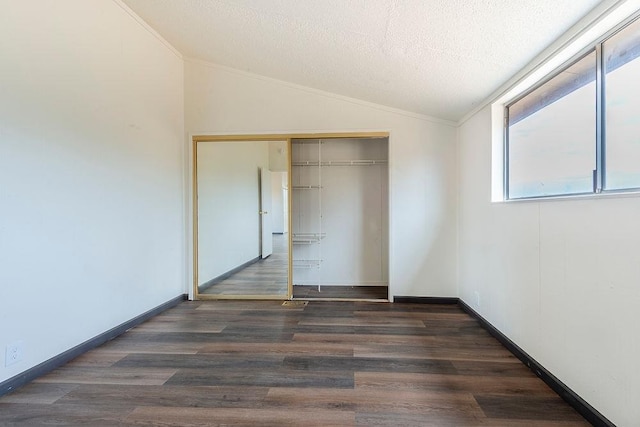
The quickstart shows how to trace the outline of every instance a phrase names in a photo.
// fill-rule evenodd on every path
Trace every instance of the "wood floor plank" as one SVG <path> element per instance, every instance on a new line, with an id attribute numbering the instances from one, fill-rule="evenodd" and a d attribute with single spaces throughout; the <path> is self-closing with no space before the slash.
<path id="1" fill-rule="evenodd" d="M 123 340 L 146 342 L 154 342 L 160 344 L 172 344 L 187 345 L 192 344 L 196 346 L 198 350 L 207 344 L 217 342 L 290 342 L 293 336 L 294 332 L 288 329 L 276 328 L 255 327 L 253 324 L 251 328 L 245 329 L 237 325 L 233 325 L 225 328 L 223 332 L 217 334 L 186 332 L 182 333 L 166 332 L 159 332 L 155 333 L 143 332 L 136 334 L 128 334 Z"/>
<path id="2" fill-rule="evenodd" d="M 331 371 L 368 372 L 394 372 L 417 373 L 432 373 L 455 374 L 456 370 L 450 361 L 442 360 L 416 359 L 363 358 L 359 357 L 322 357 L 298 356 L 284 358 L 284 366 L 290 369 L 301 370 L 313 372 Z"/>
<path id="3" fill-rule="evenodd" d="M 424 413 L 420 414 L 397 411 L 388 411 L 386 412 L 378 411 L 376 412 L 365 412 L 356 414 L 356 425 L 361 426 L 389 426 L 393 425 L 407 427 L 458 427 L 462 426 L 467 427 L 479 422 L 481 420 L 473 416 L 465 414 L 437 413 Z"/>
<path id="4" fill-rule="evenodd" d="M 2 397 L 1 403 L 16 403 L 39 404 L 50 404 L 55 402 L 79 386 L 76 384 L 66 384 L 62 383 L 42 384 L 32 382 L 7 395 Z"/>
<path id="5" fill-rule="evenodd" d="M 221 333 L 227 325 L 218 321 L 207 321 L 195 318 L 191 321 L 187 322 L 183 321 L 176 323 L 176 319 L 168 318 L 163 318 L 161 319 L 153 319 L 150 321 L 146 322 L 132 330 L 133 333 L 142 332 L 185 332 L 208 333 Z"/>
<path id="6" fill-rule="evenodd" d="M 134 409 L 132 404 L 129 408 L 120 408 L 116 409 L 101 407 L 97 408 L 86 404 L 76 405 L 45 405 L 14 403 L 4 403 L 0 402 L 0 426 L 23 426 L 28 427 L 57 425 L 62 426 L 114 426 L 125 425 L 125 419 Z"/>
<path id="7" fill-rule="evenodd" d="M 587 427 L 591 425 L 585 421 L 560 421 L 538 420 L 531 419 L 525 420 L 508 420 L 492 419 L 465 414 L 437 413 L 426 413 L 420 414 L 400 412 L 384 412 L 379 411 L 367 413 L 356 413 L 356 425 L 361 426 L 385 426 L 396 425 L 406 427 Z"/>
<path id="8" fill-rule="evenodd" d="M 246 409 L 242 410 L 223 408 L 177 408 L 155 407 L 139 407 L 125 420 L 136 425 L 167 426 L 227 426 L 231 425 L 238 426 L 337 426 L 355 426 L 355 415 L 352 411 L 332 410 L 308 410 L 302 411 L 255 409 Z"/>
<path id="9" fill-rule="evenodd" d="M 0 397 L 0 425 L 182 426 L 187 425 L 311 425 L 386 426 L 577 427 L 589 424 L 458 306 L 437 305 L 342 302 L 311 302 L 307 305 L 283 306 L 281 301 L 203 301 L 182 303 L 11 394 Z"/>
<path id="10" fill-rule="evenodd" d="M 373 326 L 379 327 L 380 326 L 396 328 L 394 327 L 414 327 L 421 328 L 425 327 L 423 321 L 419 319 L 405 318 L 386 318 L 376 317 L 327 318 L 304 320 L 301 321 L 297 324 L 304 326 L 358 326 L 362 327 Z"/>
<path id="11" fill-rule="evenodd" d="M 365 326 L 331 325 L 305 325 L 301 324 L 292 330 L 293 333 L 337 334 L 364 335 L 392 335 L 417 336 L 431 336 L 444 334 L 440 331 L 430 331 L 423 326 L 412 327 L 408 326 L 402 326 L 390 327 L 377 325 Z M 474 331 L 467 334 L 478 334 Z M 456 331 L 456 333 L 464 334 L 462 332 Z"/>
<path id="12" fill-rule="evenodd" d="M 424 311 L 391 311 L 385 312 L 384 318 L 396 319 L 405 318 L 424 320 L 452 320 L 476 322 L 475 320 L 470 318 L 464 311 L 448 312 L 437 311 L 435 312 L 422 310 Z M 353 310 L 353 316 L 357 318 L 380 317 L 381 315 L 380 311 L 363 308 L 359 310 Z"/>
<path id="13" fill-rule="evenodd" d="M 321 346 L 311 346 L 306 343 L 291 343 L 219 343 L 209 344 L 203 347 L 199 352 L 224 356 L 229 356 L 231 355 L 243 357 L 247 354 L 257 355 L 260 354 L 266 354 L 286 356 L 298 356 L 303 355 L 312 356 L 337 356 L 350 357 L 354 355 L 354 345 L 349 343 L 333 344 L 325 344 Z"/>
<path id="14" fill-rule="evenodd" d="M 573 409 L 563 404 L 562 399 L 558 396 L 551 395 L 547 396 L 523 395 L 519 396 L 497 395 L 475 395 L 476 400 L 487 417 L 502 419 L 543 420 L 554 420 L 561 419 L 569 421 L 578 421 L 582 419 Z"/>
<path id="15" fill-rule="evenodd" d="M 424 359 L 433 359 L 454 361 L 458 360 L 465 361 L 484 361 L 517 363 L 517 359 L 509 351 L 504 348 L 499 347 L 493 348 L 486 348 L 480 352 L 477 347 L 465 348 L 452 346 L 446 347 L 441 346 L 397 345 L 370 345 L 360 344 L 353 346 L 353 355 L 356 357 L 371 357 L 401 359 L 403 358 Z"/>
<path id="16" fill-rule="evenodd" d="M 464 393 L 419 392 L 410 390 L 366 390 L 344 389 L 340 390 L 316 388 L 312 389 L 288 388 L 275 388 L 270 389 L 265 401 L 285 407 L 310 408 L 321 408 L 326 409 L 337 408 L 353 410 L 357 413 L 369 413 L 390 411 L 419 414 L 464 414 L 470 417 L 484 417 L 483 412 L 471 393 Z"/>
<path id="17" fill-rule="evenodd" d="M 471 338 L 459 337 L 453 338 L 442 336 L 416 335 L 406 335 L 396 334 L 390 335 L 382 333 L 374 334 L 367 334 L 319 332 L 295 332 L 293 338 L 293 342 L 324 343 L 342 343 L 351 342 L 355 344 L 372 344 L 395 345 L 404 345 L 408 344 L 417 345 L 423 345 L 444 346 L 448 345 L 463 346 L 479 349 L 484 346 L 495 348 L 504 348 L 494 339 L 486 337 L 475 337 Z"/>
<path id="18" fill-rule="evenodd" d="M 133 401 L 137 406 L 176 407 L 205 407 L 240 408 L 255 407 L 265 400 L 269 389 L 262 387 L 207 387 L 187 386 L 181 387 L 159 386 L 117 385 L 101 384 L 83 384 L 76 387 L 57 400 L 55 404 L 86 404 L 94 406 L 117 407 L 130 406 Z"/>
<path id="19" fill-rule="evenodd" d="M 171 342 L 145 341 L 139 341 L 134 338 L 133 340 L 123 341 L 119 339 L 113 340 L 100 347 L 99 350 L 108 353 L 114 353 L 121 354 L 121 356 L 131 353 L 145 353 L 176 354 L 195 354 L 208 344 L 205 342 Z"/>
<path id="20" fill-rule="evenodd" d="M 526 377 L 506 377 L 502 378 L 475 376 L 431 374 L 399 373 L 357 372 L 354 376 L 356 389 L 410 390 L 452 392 L 462 392 L 474 394 L 498 394 L 518 396 L 523 394 L 548 395 L 555 395 L 546 384 L 534 376 Z"/>
<path id="21" fill-rule="evenodd" d="M 192 385 L 205 386 L 226 386 L 239 385 L 253 387 L 288 387 L 353 388 L 354 384 L 353 373 L 348 371 L 334 372 L 329 371 L 311 372 L 300 370 L 282 369 L 274 370 L 244 369 L 240 370 L 212 371 L 181 369 L 166 382 L 167 385 L 178 386 Z"/>
<path id="22" fill-rule="evenodd" d="M 591 427 L 592 424 L 583 419 L 574 421 L 562 420 L 561 421 L 555 420 L 545 420 L 543 419 L 539 420 L 529 419 L 525 420 L 509 419 L 483 418 L 485 419 L 478 420 L 468 424 L 468 427 Z"/>
<path id="23" fill-rule="evenodd" d="M 174 368 L 161 368 L 157 369 L 140 367 L 132 368 L 94 368 L 76 367 L 67 365 L 35 380 L 35 382 L 46 383 L 55 383 L 62 384 L 66 383 L 81 384 L 111 384 L 134 385 L 162 385 L 178 371 Z"/>
<path id="24" fill-rule="evenodd" d="M 251 355 L 240 358 L 236 357 L 217 357 L 210 354 L 199 353 L 192 355 L 150 354 L 131 354 L 122 359 L 113 366 L 119 368 L 156 368 L 179 369 L 225 370 L 257 369 L 266 370 L 274 370 L 279 369 L 282 365 L 284 357 L 277 355 Z"/>
<path id="25" fill-rule="evenodd" d="M 458 313 L 463 312 L 459 306 L 450 304 L 431 304 L 409 303 L 389 304 L 385 304 L 365 302 L 354 302 L 353 311 L 376 311 L 380 313 L 408 313 L 412 312 L 417 313 Z"/>
<path id="26" fill-rule="evenodd" d="M 304 308 L 288 308 L 282 305 L 282 301 L 262 301 L 240 300 L 222 300 L 218 301 L 208 301 L 199 305 L 197 308 L 198 311 L 233 311 L 262 310 L 260 311 L 272 310 L 284 312 L 293 311 L 304 311 Z"/>
<path id="27" fill-rule="evenodd" d="M 518 360 L 514 358 L 510 361 L 501 362 L 469 360 L 456 360 L 450 361 L 460 375 L 478 376 L 498 376 L 502 378 L 506 376 L 527 377 L 535 377 L 533 373 Z"/>
<path id="28" fill-rule="evenodd" d="M 109 352 L 102 351 L 102 348 L 89 352 L 79 356 L 72 360 L 75 367 L 87 367 L 104 368 L 112 366 L 127 355 L 123 353 Z"/>

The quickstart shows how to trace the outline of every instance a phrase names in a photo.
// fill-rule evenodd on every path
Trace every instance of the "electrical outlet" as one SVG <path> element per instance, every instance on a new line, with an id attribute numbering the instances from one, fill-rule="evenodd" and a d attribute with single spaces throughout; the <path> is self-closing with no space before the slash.
<path id="1" fill-rule="evenodd" d="M 18 341 L 6 346 L 5 366 L 9 366 L 14 364 L 22 360 L 23 354 L 23 341 Z"/>

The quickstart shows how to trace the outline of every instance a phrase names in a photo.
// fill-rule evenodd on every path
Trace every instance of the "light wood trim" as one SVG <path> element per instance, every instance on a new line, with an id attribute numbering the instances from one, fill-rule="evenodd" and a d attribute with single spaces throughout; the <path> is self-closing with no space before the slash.
<path id="1" fill-rule="evenodd" d="M 237 135 L 194 135 L 191 139 L 195 142 L 236 141 L 280 141 L 292 139 L 324 139 L 347 138 L 380 138 L 389 137 L 389 132 L 341 132 L 337 133 L 303 133 L 281 134 L 259 134 L 253 135 L 249 134 Z"/>
<path id="2" fill-rule="evenodd" d="M 352 138 L 386 138 L 390 136 L 389 132 L 334 132 L 332 133 L 297 133 L 275 134 L 249 134 L 227 135 L 192 135 L 193 162 L 192 166 L 193 174 L 192 196 L 193 222 L 193 294 L 195 300 L 217 300 L 221 299 L 252 300 L 267 300 L 293 299 L 292 223 L 292 196 L 291 191 L 292 179 L 291 175 L 292 153 L 292 139 L 329 139 Z M 197 142 L 252 142 L 254 141 L 286 141 L 288 149 L 288 163 L 287 167 L 288 175 L 288 230 L 289 234 L 288 245 L 288 295 L 283 296 L 271 295 L 226 295 L 200 294 L 198 287 L 198 205 L 197 178 Z M 343 298 L 337 301 L 345 301 Z"/>
<path id="3" fill-rule="evenodd" d="M 288 187 L 287 189 L 288 217 L 287 225 L 288 229 L 288 298 L 290 301 L 293 297 L 293 252 L 292 229 L 292 138 L 287 138 L 288 162 L 287 167 L 288 175 L 287 173 Z"/>
<path id="4" fill-rule="evenodd" d="M 287 295 L 232 295 L 210 294 L 205 294 L 203 293 L 199 295 L 198 300 L 280 300 L 284 301 L 289 299 Z"/>
<path id="5" fill-rule="evenodd" d="M 192 250 L 193 256 L 192 264 L 193 270 L 193 296 L 194 300 L 199 300 L 198 275 L 198 197 L 197 164 L 198 166 L 197 157 L 197 143 L 194 139 L 192 142 L 192 149 L 193 153 L 192 158 L 193 163 L 192 168 L 193 173 L 192 180 L 192 211 L 193 252 Z"/>
<path id="6" fill-rule="evenodd" d="M 291 300 L 300 301 L 312 301 L 335 302 L 360 302 L 383 303 L 387 303 L 390 301 L 387 299 L 369 299 L 347 298 L 320 298 L 310 297 L 304 298 L 300 297 L 296 297 Z"/>

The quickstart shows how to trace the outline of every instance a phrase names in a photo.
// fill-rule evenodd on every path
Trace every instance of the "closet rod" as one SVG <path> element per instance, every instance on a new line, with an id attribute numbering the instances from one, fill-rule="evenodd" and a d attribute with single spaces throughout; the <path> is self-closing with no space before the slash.
<path id="1" fill-rule="evenodd" d="M 307 144 L 311 144 L 315 145 L 320 144 L 324 144 L 324 142 L 323 140 L 313 139 L 292 139 L 292 143 L 295 144 L 300 145 Z"/>
<path id="2" fill-rule="evenodd" d="M 387 164 L 389 162 L 386 160 L 337 160 L 333 161 L 324 161 L 320 162 L 314 161 L 292 162 L 293 166 L 351 166 L 366 166 L 383 164 Z"/>
<path id="3" fill-rule="evenodd" d="M 305 185 L 303 186 L 293 186 L 292 188 L 295 190 L 304 190 L 319 189 L 323 187 L 316 185 Z"/>

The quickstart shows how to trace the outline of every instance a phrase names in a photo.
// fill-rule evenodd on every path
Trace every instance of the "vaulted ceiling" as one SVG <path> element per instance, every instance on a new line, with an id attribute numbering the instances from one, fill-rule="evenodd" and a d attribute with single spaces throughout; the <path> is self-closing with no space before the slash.
<path id="1" fill-rule="evenodd" d="M 444 119 L 457 120 L 470 111 L 600 2 L 596 0 L 123 0 L 127 5 L 186 56 L 342 95 Z"/>

